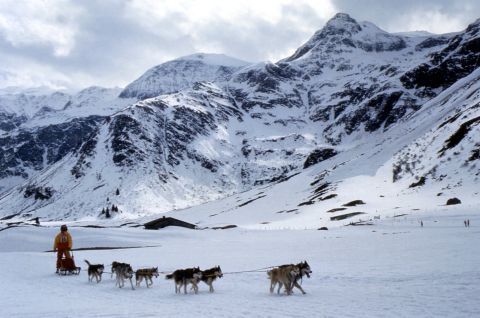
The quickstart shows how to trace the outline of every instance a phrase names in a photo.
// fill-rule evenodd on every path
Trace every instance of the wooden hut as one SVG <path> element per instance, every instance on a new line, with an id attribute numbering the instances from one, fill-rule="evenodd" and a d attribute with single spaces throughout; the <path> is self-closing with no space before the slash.
<path id="1" fill-rule="evenodd" d="M 162 218 L 156 219 L 151 221 L 144 224 L 145 229 L 157 230 L 163 228 L 170 226 L 175 226 L 187 228 L 192 229 L 196 229 L 196 225 L 177 219 L 171 217 L 167 217 L 163 216 Z"/>

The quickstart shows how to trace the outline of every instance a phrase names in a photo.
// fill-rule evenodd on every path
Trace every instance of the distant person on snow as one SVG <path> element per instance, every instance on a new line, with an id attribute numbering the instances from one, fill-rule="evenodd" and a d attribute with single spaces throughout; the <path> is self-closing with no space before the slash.
<path id="1" fill-rule="evenodd" d="M 420 223 L 421 227 L 423 227 L 423 223 L 422 219 Z"/>
<path id="2" fill-rule="evenodd" d="M 66 258 L 71 258 L 70 253 L 70 251 L 72 247 L 72 238 L 70 234 L 66 225 L 62 225 L 60 233 L 59 232 L 55 238 L 55 239 L 53 248 L 54 252 L 57 251 L 57 255 L 56 272 L 58 273 L 61 266 L 61 260 L 64 254 Z"/>
<path id="3" fill-rule="evenodd" d="M 467 227 L 470 227 L 470 221 L 471 220 L 467 219 Z"/>
<path id="4" fill-rule="evenodd" d="M 467 227 L 467 220 L 464 220 L 464 226 Z"/>

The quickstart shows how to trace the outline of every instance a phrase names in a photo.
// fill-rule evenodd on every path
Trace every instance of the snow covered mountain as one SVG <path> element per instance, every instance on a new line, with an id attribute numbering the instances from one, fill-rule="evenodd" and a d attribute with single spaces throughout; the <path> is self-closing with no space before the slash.
<path id="1" fill-rule="evenodd" d="M 194 83 L 199 81 L 220 82 L 224 82 L 228 80 L 235 71 L 249 64 L 249 63 L 221 54 L 206 54 L 200 53 L 183 57 L 161 64 L 150 69 L 139 78 L 130 84 L 120 93 L 120 97 L 125 98 L 131 98 L 144 99 L 170 93 L 175 93 L 191 87 Z"/>
<path id="2" fill-rule="evenodd" d="M 116 88 L 89 87 L 73 94 L 59 91 L 51 92 L 48 90 L 24 90 L 12 93 L 10 89 L 0 90 L 0 116 L 5 119 L 0 127 L 0 134 L 11 131 L 15 128 L 21 128 L 43 126 L 58 123 L 62 123 L 75 118 L 93 115 L 109 115 L 131 104 L 135 100 L 131 99 L 121 99 L 117 97 L 121 89 Z"/>
<path id="3" fill-rule="evenodd" d="M 465 31 L 448 35 L 412 34 L 390 34 L 367 22 L 358 22 L 346 14 L 337 14 L 291 56 L 274 63 L 249 64 L 223 56 L 199 54 L 164 63 L 149 70 L 121 92 L 91 88 L 72 97 L 54 94 L 23 103 L 18 95 L 0 102 L 6 124 L 0 139 L 0 192 L 0 215 L 14 215 L 18 218 L 41 217 L 45 219 L 103 219 L 102 209 L 118 206 L 121 211 L 113 216 L 118 222 L 167 212 L 203 226 L 234 224 L 249 227 L 307 227 L 332 226 L 367 220 L 377 215 L 406 213 L 444 203 L 451 196 L 461 197 L 463 204 L 478 204 L 478 180 L 480 96 L 480 19 L 473 23 Z"/>
<path id="4" fill-rule="evenodd" d="M 117 112 L 131 104 L 134 100 L 117 98 L 121 89 L 109 89 L 98 87 L 89 87 L 75 94 L 68 94 L 64 92 L 50 92 L 43 90 L 30 90 L 13 93 L 9 90 L 5 90 L 0 93 L 0 138 L 1 142 L 0 163 L 0 192 L 18 185 L 48 166 L 56 162 L 82 145 L 88 138 L 98 122 L 104 120 L 104 116 Z"/>

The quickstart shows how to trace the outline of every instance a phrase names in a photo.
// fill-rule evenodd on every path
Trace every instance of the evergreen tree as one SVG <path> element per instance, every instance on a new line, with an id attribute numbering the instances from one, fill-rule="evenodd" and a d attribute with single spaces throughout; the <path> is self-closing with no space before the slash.
<path id="1" fill-rule="evenodd" d="M 105 214 L 106 213 L 105 208 L 102 208 L 102 210 L 101 214 Z"/>
<path id="2" fill-rule="evenodd" d="M 116 192 L 117 197 L 120 193 L 119 189 L 117 187 Z"/>
<path id="3" fill-rule="evenodd" d="M 111 217 L 109 208 L 107 206 L 106 213 L 106 218 L 110 218 Z"/>

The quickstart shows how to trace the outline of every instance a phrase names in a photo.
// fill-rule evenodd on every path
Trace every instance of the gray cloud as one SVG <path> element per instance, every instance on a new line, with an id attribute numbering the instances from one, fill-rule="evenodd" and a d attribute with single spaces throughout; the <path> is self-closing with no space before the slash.
<path id="1" fill-rule="evenodd" d="M 422 30 L 428 31 L 434 33 L 456 32 L 466 28 L 468 24 L 473 22 L 480 17 L 480 2 L 477 0 L 464 0 L 460 1 L 444 0 L 424 0 L 420 1 L 416 0 L 389 1 L 367 0 L 358 1 L 354 0 L 332 0 L 335 7 L 338 11 L 350 13 L 355 19 L 363 21 L 366 20 L 374 23 L 378 26 L 390 32 Z"/>
<path id="2" fill-rule="evenodd" d="M 278 21 L 272 22 L 266 20 L 259 16 L 242 16 L 243 23 L 242 27 L 237 26 L 237 21 L 218 20 L 208 24 L 203 25 L 197 32 L 199 42 L 208 44 L 217 51 L 230 55 L 236 56 L 248 61 L 276 60 L 290 54 L 307 39 L 312 35 L 312 31 L 322 26 L 326 21 L 318 16 L 310 6 L 306 5 L 287 5 L 282 7 L 282 16 Z"/>
<path id="3" fill-rule="evenodd" d="M 331 3 L 305 0 L 288 2 L 286 0 L 256 5 L 254 1 L 249 2 L 251 6 L 240 12 L 218 12 L 212 9 L 201 16 L 192 16 L 187 0 L 179 1 L 185 5 L 176 7 L 176 1 L 149 1 L 92 0 L 88 1 L 48 0 L 51 10 L 28 1 L 20 2 L 12 0 L 11 7 L 0 7 L 0 58 L 4 63 L 0 67 L 0 85 L 31 84 L 65 86 L 79 88 L 90 85 L 123 86 L 142 74 L 148 68 L 171 59 L 201 51 L 227 54 L 247 61 L 276 60 L 288 56 L 317 30 L 323 26 L 328 18 L 336 11 L 346 12 L 356 19 L 370 21 L 391 32 L 404 31 L 424 27 L 428 30 L 451 28 L 446 31 L 458 31 L 477 18 L 475 14 L 480 11 L 480 3 L 472 0 L 460 1 L 422 1 L 404 0 L 400 2 L 367 0 L 363 1 L 335 0 Z M 16 15 L 21 18 L 19 24 L 12 25 Z"/>

